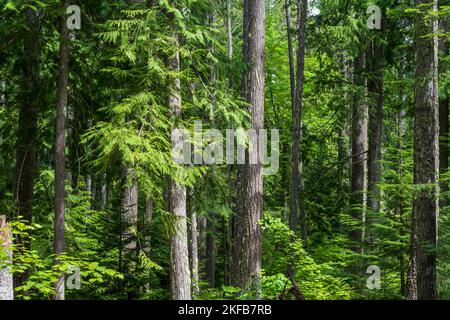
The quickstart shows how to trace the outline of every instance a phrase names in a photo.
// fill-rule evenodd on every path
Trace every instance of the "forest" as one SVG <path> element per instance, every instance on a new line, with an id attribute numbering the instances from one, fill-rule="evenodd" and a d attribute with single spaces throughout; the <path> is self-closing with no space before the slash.
<path id="1" fill-rule="evenodd" d="M 450 300 L 450 208 L 449 131 L 450 66 L 449 44 L 450 0 L 0 0 L 0 300 Z"/>

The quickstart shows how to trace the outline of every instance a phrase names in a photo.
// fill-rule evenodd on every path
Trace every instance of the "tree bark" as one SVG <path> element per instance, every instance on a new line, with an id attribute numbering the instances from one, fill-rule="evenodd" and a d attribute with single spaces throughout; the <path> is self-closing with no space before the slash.
<path id="1" fill-rule="evenodd" d="M 302 171 L 302 157 L 301 150 L 302 130 L 303 96 L 304 76 L 305 54 L 305 48 L 307 21 L 308 0 L 298 0 L 298 38 L 296 86 L 293 101 L 292 115 L 293 121 L 292 145 L 291 166 L 291 184 L 290 207 L 290 227 L 295 233 L 298 227 L 299 208 L 300 210 L 300 221 L 302 240 L 307 241 L 306 215 L 304 203 L 304 187 Z M 290 69 L 293 62 L 294 61 L 290 61 Z M 293 79 L 291 70 L 291 80 Z M 292 90 L 292 82 L 291 84 L 291 92 Z"/>
<path id="2" fill-rule="evenodd" d="M 421 189 L 416 193 L 413 205 L 412 230 L 411 239 L 412 244 L 410 277 L 408 295 L 409 299 L 428 300 L 437 299 L 436 280 L 437 222 L 439 210 L 438 200 L 439 190 L 437 183 L 439 164 L 439 125 L 438 76 L 438 42 L 436 36 L 430 36 L 437 33 L 437 21 L 425 17 L 424 12 L 417 15 L 415 24 L 416 58 L 416 69 L 415 76 L 416 80 L 415 95 L 414 128 L 414 184 Z M 438 8 L 434 0 L 417 0 L 416 5 L 429 5 L 434 6 L 434 12 Z M 425 6 L 427 11 L 430 6 Z"/>
<path id="3" fill-rule="evenodd" d="M 65 163 L 66 159 L 65 154 L 66 139 L 65 135 L 66 127 L 66 115 L 68 99 L 68 76 L 69 72 L 68 68 L 69 58 L 69 32 L 66 21 L 66 17 L 64 14 L 60 19 L 60 41 L 59 64 L 59 71 L 57 99 L 56 139 L 55 146 L 55 197 L 54 204 L 55 208 L 54 241 L 55 264 L 60 264 L 58 258 L 65 250 L 64 226 L 65 216 L 65 186 L 66 170 Z M 65 295 L 64 274 L 60 274 L 55 284 L 55 300 L 65 300 Z M 61 5 L 64 10 L 69 6 L 69 0 L 61 0 Z"/>
<path id="4" fill-rule="evenodd" d="M 351 214 L 356 223 L 356 227 L 350 232 L 350 238 L 353 242 L 353 249 L 355 252 L 362 253 L 364 235 L 363 231 L 365 203 L 366 169 L 367 160 L 366 156 L 367 140 L 367 106 L 364 98 L 366 94 L 366 80 L 363 74 L 365 63 L 365 53 L 361 51 L 354 60 L 354 84 L 357 88 L 357 92 L 354 97 L 352 116 L 352 156 L 351 191 Z"/>
<path id="5" fill-rule="evenodd" d="M 213 212 L 211 212 L 207 220 L 207 224 L 206 247 L 206 279 L 208 282 L 210 288 L 214 288 L 216 285 L 216 276 L 215 278 L 216 272 L 215 273 L 216 266 L 216 246 L 215 237 L 216 229 L 215 224 L 216 214 Z"/>
<path id="6" fill-rule="evenodd" d="M 189 208 L 191 220 L 191 262 L 192 284 L 192 296 L 194 297 L 199 294 L 199 266 L 198 259 L 199 255 L 198 250 L 198 243 L 199 235 L 196 210 L 195 209 L 193 191 L 191 191 L 189 199 Z"/>
<path id="7" fill-rule="evenodd" d="M 40 68 L 41 26 L 42 14 L 40 10 L 27 9 L 26 14 L 27 28 L 30 28 L 25 33 L 23 43 L 23 56 L 21 65 L 22 69 L 21 92 L 19 104 L 19 119 L 18 138 L 16 144 L 16 162 L 14 192 L 15 214 L 31 224 L 32 219 L 33 195 L 34 181 L 37 162 L 38 114 L 39 99 L 40 93 L 39 89 L 40 83 Z M 21 286 L 28 277 L 27 272 L 14 274 L 14 287 Z M 24 249 L 29 249 L 31 245 L 28 238 L 24 237 L 18 237 L 16 241 L 19 246 L 19 250 Z"/>
<path id="8" fill-rule="evenodd" d="M 239 287 L 245 291 L 250 290 L 256 292 L 256 297 L 260 296 L 261 247 L 262 237 L 261 228 L 258 222 L 262 217 L 263 207 L 263 167 L 261 163 L 253 164 L 248 163 L 238 167 L 238 188 L 237 211 L 235 222 L 234 239 L 233 272 L 233 286 Z M 264 127 L 264 82 L 265 78 L 264 69 L 265 25 L 265 5 L 264 1 L 244 0 L 244 15 L 243 50 L 244 62 L 246 67 L 243 75 L 242 88 L 243 96 L 250 106 L 251 126 L 257 132 Z M 253 155 L 257 155 L 259 151 L 258 145 L 252 148 Z"/>
<path id="9" fill-rule="evenodd" d="M 380 211 L 380 189 L 378 185 L 381 183 L 382 137 L 383 105 L 383 94 L 384 82 L 383 75 L 384 53 L 384 47 L 372 40 L 367 51 L 368 59 L 367 58 L 369 74 L 367 88 L 368 86 L 369 97 L 374 99 L 369 103 L 369 129 L 368 172 L 368 195 L 367 206 L 370 211 L 367 215 L 366 224 L 367 231 L 366 234 L 366 241 L 369 245 L 373 242 L 371 228 L 372 223 Z"/>
<path id="10" fill-rule="evenodd" d="M 187 233 L 186 208 L 186 187 L 172 178 L 169 180 L 168 193 L 168 208 L 174 218 L 174 233 L 171 238 L 171 291 L 173 300 L 191 300 L 191 283 L 189 263 L 189 255 Z M 169 76 L 167 80 L 169 97 L 168 104 L 171 111 L 172 117 L 175 121 L 180 120 L 182 115 L 181 94 L 181 80 L 176 74 L 175 76 Z M 180 72 L 180 56 L 178 50 L 168 58 L 167 65 L 170 70 L 175 73 Z M 173 40 L 175 46 L 179 47 L 179 37 L 174 31 Z M 172 146 L 175 147 L 183 142 L 180 135 L 177 140 L 172 142 Z M 169 23 L 173 23 L 174 17 L 172 13 L 168 13 Z M 181 176 L 181 170 L 176 173 Z"/>
<path id="11" fill-rule="evenodd" d="M 449 115 L 449 92 L 448 85 L 447 85 L 441 89 L 443 93 L 439 101 L 439 124 L 440 136 L 439 153 L 440 175 L 445 175 L 448 171 L 449 162 L 448 158 L 449 154 L 449 146 L 448 142 L 449 136 L 449 123 L 448 119 Z M 446 36 L 442 36 L 439 41 L 439 50 L 443 58 L 448 57 L 448 41 Z M 444 16 L 440 19 L 440 28 L 442 34 L 448 32 L 448 17 Z M 440 185 L 442 194 L 448 191 L 448 181 L 442 179 Z M 440 205 L 442 209 L 448 205 L 448 195 L 447 198 L 441 197 L 441 201 Z M 445 68 L 444 64 L 439 65 L 440 73 L 445 73 Z M 444 1 L 439 1 L 439 6 L 444 5 Z"/>
<path id="12" fill-rule="evenodd" d="M 7 257 L 6 260 L 0 260 L 0 301 L 5 300 L 14 300 L 13 277 L 12 273 L 10 273 L 8 265 L 12 264 L 12 252 L 11 248 L 12 240 L 12 235 L 6 220 L 6 216 L 0 216 L 0 257 Z"/>

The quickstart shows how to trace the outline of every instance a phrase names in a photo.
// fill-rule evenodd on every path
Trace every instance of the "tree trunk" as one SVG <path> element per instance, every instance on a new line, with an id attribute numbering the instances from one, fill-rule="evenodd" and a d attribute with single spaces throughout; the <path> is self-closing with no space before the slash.
<path id="1" fill-rule="evenodd" d="M 65 186 L 66 170 L 65 163 L 66 159 L 65 154 L 66 136 L 65 138 L 66 124 L 66 115 L 68 99 L 68 76 L 69 72 L 68 68 L 69 56 L 69 32 L 66 21 L 66 17 L 64 14 L 60 19 L 60 36 L 59 71 L 57 99 L 56 139 L 55 146 L 55 198 L 54 202 L 55 208 L 55 221 L 54 240 L 55 264 L 60 264 L 58 258 L 65 250 L 64 228 L 65 214 Z M 60 274 L 55 284 L 55 300 L 65 300 L 65 295 L 64 274 Z M 69 0 L 61 0 L 61 5 L 64 10 L 69 6 Z"/>
<path id="2" fill-rule="evenodd" d="M 305 241 L 307 240 L 306 215 L 304 204 L 304 187 L 302 171 L 302 158 L 301 149 L 302 129 L 303 97 L 304 75 L 305 53 L 305 48 L 307 21 L 308 0 L 298 0 L 298 38 L 297 61 L 297 76 L 296 78 L 297 84 L 293 101 L 292 118 L 293 116 L 292 152 L 291 159 L 292 163 L 291 174 L 290 224 L 291 230 L 297 231 L 298 211 L 300 208 L 300 219 L 302 239 Z M 292 83 L 291 88 L 292 91 Z"/>
<path id="3" fill-rule="evenodd" d="M 424 14 L 418 14 L 416 20 L 416 31 L 415 35 L 416 45 L 416 69 L 415 76 L 417 80 L 415 90 L 414 135 L 414 184 L 421 187 L 415 196 L 413 207 L 412 229 L 411 240 L 412 244 L 410 282 L 408 297 L 420 300 L 437 299 L 436 282 L 437 219 L 439 211 L 438 200 L 439 191 L 437 181 L 439 166 L 439 119 L 438 114 L 439 110 L 438 91 L 438 44 L 436 36 L 428 36 L 437 33 L 437 22 L 424 17 Z M 417 5 L 434 5 L 434 11 L 438 8 L 433 0 L 416 0 Z M 427 11 L 429 6 L 425 6 Z"/>
<path id="4" fill-rule="evenodd" d="M 231 276 L 230 274 L 232 259 L 231 260 L 233 246 L 232 239 L 234 221 L 233 198 L 233 178 L 234 166 L 228 163 L 227 170 L 228 194 L 227 203 L 230 214 L 229 218 L 224 216 L 224 249 L 224 284 L 227 286 L 231 284 Z M 232 18 L 232 0 L 227 0 L 226 4 L 227 6 L 226 22 L 227 40 L 227 54 L 228 62 L 230 67 L 228 75 L 228 86 L 229 90 L 233 90 L 233 71 L 232 67 L 233 57 L 233 47 Z"/>
<path id="5" fill-rule="evenodd" d="M 439 120 L 440 136 L 439 153 L 440 175 L 445 175 L 448 171 L 449 162 L 448 158 L 449 154 L 448 152 L 449 146 L 448 142 L 449 136 L 449 123 L 448 119 L 449 115 L 449 92 L 448 85 L 444 84 L 446 87 L 441 88 L 443 93 L 439 102 Z M 443 58 L 448 57 L 448 45 L 446 36 L 441 36 L 439 43 L 439 50 Z M 448 32 L 448 17 L 444 16 L 440 19 L 440 28 L 442 34 Z M 440 185 L 442 194 L 448 192 L 448 181 L 442 179 Z M 442 209 L 448 205 L 448 196 L 444 196 L 447 198 L 441 197 L 440 207 Z M 442 74 L 446 71 L 444 64 L 441 64 L 439 69 Z M 444 4 L 444 0 L 439 2 L 440 6 Z"/>
<path id="6" fill-rule="evenodd" d="M 138 185 L 136 180 L 133 175 L 133 171 L 129 169 L 124 169 L 124 186 L 122 202 L 122 216 L 121 220 L 122 230 L 122 242 L 124 245 L 124 254 L 127 255 L 137 249 L 137 243 L 134 234 L 137 226 L 138 216 Z"/>
<path id="7" fill-rule="evenodd" d="M 371 225 L 377 215 L 380 211 L 380 189 L 378 185 L 381 183 L 382 137 L 383 105 L 383 89 L 384 85 L 383 76 L 384 50 L 383 46 L 378 44 L 374 41 L 371 42 L 367 53 L 368 57 L 367 61 L 369 73 L 368 82 L 368 90 L 370 98 L 373 98 L 369 105 L 369 129 L 368 172 L 368 197 L 367 206 L 370 211 L 367 215 L 366 224 L 367 231 L 366 235 L 367 241 L 369 245 L 373 242 L 371 229 Z"/>
<path id="8" fill-rule="evenodd" d="M 365 177 L 367 160 L 366 158 L 367 136 L 367 107 L 364 100 L 366 93 L 366 81 L 363 72 L 365 64 L 365 53 L 361 51 L 354 61 L 354 84 L 357 88 L 357 92 L 354 97 L 352 117 L 352 156 L 351 193 L 351 214 L 356 223 L 356 225 L 350 234 L 350 238 L 353 242 L 353 250 L 359 253 L 363 253 L 363 231 L 365 200 L 365 189 L 366 181 Z"/>
<path id="9" fill-rule="evenodd" d="M 28 30 L 25 33 L 23 44 L 22 73 L 21 90 L 19 106 L 19 120 L 18 137 L 16 147 L 16 161 L 14 193 L 15 211 L 16 215 L 27 221 L 31 224 L 32 219 L 33 195 L 34 181 L 37 162 L 37 142 L 38 132 L 37 123 L 40 89 L 40 56 L 41 38 L 40 40 L 42 14 L 39 10 L 27 9 L 26 13 Z M 27 272 L 22 273 L 16 273 L 14 276 L 14 283 L 15 287 L 22 285 L 27 278 Z M 29 239 L 22 237 L 18 237 L 17 244 L 25 249 L 30 248 L 30 244 Z"/>
<path id="10" fill-rule="evenodd" d="M 263 167 L 259 160 L 257 164 L 250 164 L 240 165 L 238 169 L 238 189 L 237 212 L 235 221 L 233 267 L 233 286 L 242 288 L 244 291 L 251 290 L 256 292 L 256 297 L 260 296 L 261 247 L 262 237 L 261 228 L 258 222 L 262 217 L 263 207 Z M 243 75 L 242 88 L 243 96 L 250 105 L 251 127 L 257 132 L 264 127 L 264 82 L 265 78 L 264 67 L 265 27 L 265 3 L 261 1 L 244 0 L 244 11 L 243 54 L 246 67 Z M 255 160 L 259 150 L 258 145 L 251 149 Z"/>
<path id="11" fill-rule="evenodd" d="M 177 182 L 172 177 L 169 181 L 168 191 L 168 208 L 174 218 L 174 233 L 171 238 L 171 291 L 173 300 L 191 300 L 191 283 L 189 263 L 189 255 L 187 235 L 186 202 L 186 190 L 185 186 Z M 167 80 L 169 97 L 168 102 L 175 123 L 181 119 L 182 112 L 181 97 L 181 80 L 176 74 L 175 76 L 169 76 Z M 177 50 L 167 61 L 168 69 L 175 73 L 180 72 L 180 56 Z M 172 141 L 172 147 L 176 147 L 183 143 L 181 135 Z M 179 47 L 179 36 L 174 32 L 173 41 L 175 46 Z M 168 13 L 169 21 L 173 24 L 174 17 L 172 13 Z M 180 176 L 182 174 L 181 169 L 176 173 Z"/>
<path id="12" fill-rule="evenodd" d="M 12 262 L 12 251 L 10 247 L 12 243 L 12 235 L 6 220 L 6 216 L 0 216 L 0 258 L 6 255 L 7 259 L 5 260 L 0 260 L 0 301 L 5 300 L 14 300 L 13 278 L 13 274 L 9 272 L 9 266 Z"/>
<path id="13" fill-rule="evenodd" d="M 199 294 L 199 269 L 198 256 L 199 258 L 198 249 L 198 244 L 199 234 L 198 230 L 197 217 L 195 209 L 193 191 L 192 191 L 190 196 L 189 203 L 189 208 L 191 219 L 191 262 L 192 284 L 192 296 L 194 297 Z"/>
<path id="14" fill-rule="evenodd" d="M 206 279 L 208 282 L 210 288 L 214 288 L 216 284 L 215 276 L 216 260 L 216 246 L 215 237 L 216 229 L 215 224 L 216 214 L 213 212 L 211 212 L 207 221 L 206 249 Z"/>

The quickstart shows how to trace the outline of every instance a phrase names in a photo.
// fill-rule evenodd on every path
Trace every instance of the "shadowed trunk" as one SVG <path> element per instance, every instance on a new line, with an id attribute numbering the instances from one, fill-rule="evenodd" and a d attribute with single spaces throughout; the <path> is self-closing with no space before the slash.
<path id="1" fill-rule="evenodd" d="M 416 193 L 413 205 L 413 210 L 411 240 L 411 258 L 408 291 L 408 299 L 428 300 L 437 298 L 436 281 L 437 220 L 439 211 L 438 198 L 439 191 L 437 181 L 439 166 L 439 124 L 438 77 L 438 42 L 436 36 L 428 36 L 437 33 L 437 21 L 430 21 L 422 12 L 416 16 L 415 26 L 416 72 L 414 123 L 414 184 L 421 189 Z M 435 2 L 431 0 L 417 0 L 416 5 L 431 5 L 437 10 Z M 425 6 L 427 12 L 430 6 Z"/>
<path id="2" fill-rule="evenodd" d="M 34 181 L 37 162 L 38 114 L 38 109 L 40 98 L 40 64 L 41 32 L 42 14 L 41 10 L 26 9 L 26 14 L 27 28 L 29 28 L 25 33 L 23 41 L 23 51 L 21 67 L 22 71 L 21 89 L 19 105 L 19 121 L 18 136 L 16 147 L 16 162 L 14 191 L 15 215 L 31 223 L 32 219 L 33 195 Z M 17 287 L 22 285 L 28 276 L 27 272 L 14 274 L 14 286 Z M 17 244 L 25 249 L 29 249 L 31 245 L 28 238 L 18 236 L 16 240 Z"/>
<path id="3" fill-rule="evenodd" d="M 368 69 L 369 73 L 367 86 L 369 95 L 371 99 L 369 107 L 369 124 L 368 177 L 368 192 L 367 207 L 371 211 L 367 213 L 366 226 L 367 230 L 366 237 L 366 241 L 369 245 L 373 243 L 371 227 L 380 211 L 380 189 L 378 185 L 381 183 L 382 137 L 383 105 L 383 93 L 384 83 L 383 78 L 384 48 L 374 40 L 370 44 L 367 52 L 368 58 Z"/>
<path id="4" fill-rule="evenodd" d="M 363 249 L 364 232 L 363 232 L 365 216 L 364 214 L 365 206 L 366 167 L 367 161 L 366 155 L 367 141 L 367 105 L 365 104 L 366 88 L 366 80 L 363 73 L 365 65 L 365 54 L 362 50 L 354 60 L 354 83 L 357 91 L 354 96 L 352 116 L 352 146 L 351 179 L 351 212 L 352 218 L 356 221 L 350 234 L 350 238 L 353 242 L 352 248 L 355 252 L 362 253 Z"/>

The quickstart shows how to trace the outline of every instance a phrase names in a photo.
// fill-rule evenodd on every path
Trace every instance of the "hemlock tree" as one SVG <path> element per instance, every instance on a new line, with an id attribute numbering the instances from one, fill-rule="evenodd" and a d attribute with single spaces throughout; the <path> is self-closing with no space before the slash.
<path id="1" fill-rule="evenodd" d="M 173 215 L 174 221 L 174 229 L 171 238 L 171 292 L 173 300 L 191 300 L 191 283 L 189 263 L 189 253 L 187 236 L 186 189 L 181 180 L 183 172 L 180 168 L 175 179 L 170 177 L 168 185 L 168 210 Z M 172 75 L 167 76 L 168 103 L 172 117 L 175 123 L 181 120 L 182 115 L 181 94 L 181 81 L 178 74 L 181 70 L 180 55 L 178 50 L 179 42 L 179 36 L 176 31 L 174 14 L 170 12 L 166 14 L 173 29 L 172 45 L 176 48 L 167 61 L 167 66 Z M 183 143 L 181 135 L 177 135 L 176 139 L 172 139 L 172 147 L 176 148 Z"/>
<path id="2" fill-rule="evenodd" d="M 251 151 L 247 151 L 247 164 L 238 166 L 238 183 L 237 208 L 234 231 L 234 248 L 232 272 L 232 282 L 233 286 L 242 288 L 244 291 L 255 290 L 258 297 L 260 288 L 261 252 L 262 231 L 258 221 L 262 219 L 263 207 L 263 167 L 262 163 L 250 164 L 251 152 L 253 153 L 253 159 L 258 159 L 259 146 L 252 146 Z M 242 94 L 249 106 L 251 121 L 251 128 L 257 131 L 264 128 L 264 86 L 265 82 L 264 65 L 265 31 L 265 1 L 244 0 L 243 29 L 243 58 L 245 66 L 242 82 Z"/>
<path id="3" fill-rule="evenodd" d="M 70 31 L 68 29 L 65 12 L 69 4 L 69 0 L 61 0 L 61 7 L 64 13 L 60 19 L 60 40 L 59 63 L 59 69 L 57 99 L 56 135 L 55 148 L 55 228 L 54 242 L 55 260 L 55 265 L 59 264 L 58 257 L 65 251 L 65 241 L 64 237 L 65 225 L 65 189 L 66 167 L 65 147 L 66 145 L 66 115 L 68 104 L 69 42 Z M 55 300 L 65 300 L 65 275 L 61 274 L 55 284 Z"/>
<path id="4" fill-rule="evenodd" d="M 428 14 L 437 10 L 437 3 L 432 0 L 417 0 L 416 4 L 420 11 L 416 16 L 415 25 L 416 71 L 414 123 L 414 183 L 418 189 L 414 199 L 413 210 L 411 240 L 411 256 L 407 294 L 409 299 L 428 300 L 437 298 L 436 280 L 437 219 L 439 211 L 438 196 L 439 148 L 439 129 L 438 72 L 438 43 L 436 35 L 437 29 L 437 22 L 434 17 L 430 18 Z"/>

